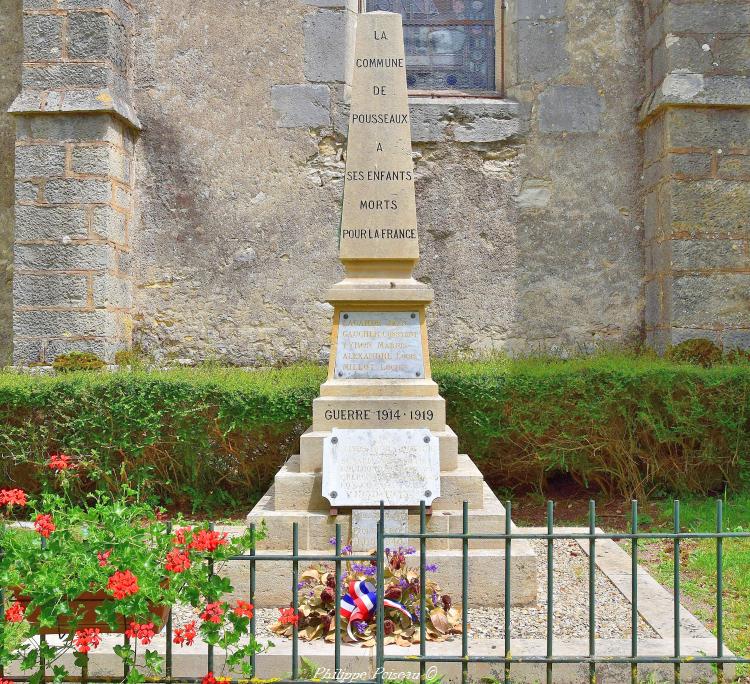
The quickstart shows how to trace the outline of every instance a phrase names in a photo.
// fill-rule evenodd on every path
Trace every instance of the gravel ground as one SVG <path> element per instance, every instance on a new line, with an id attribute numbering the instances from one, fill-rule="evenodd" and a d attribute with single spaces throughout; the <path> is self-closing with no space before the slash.
<path id="1" fill-rule="evenodd" d="M 566 639 L 588 638 L 588 557 L 574 540 L 555 541 L 554 607 L 554 637 Z M 600 570 L 596 571 L 597 623 L 597 638 L 630 638 L 630 604 Z M 532 540 L 538 559 L 538 603 L 533 606 L 511 608 L 512 638 L 541 639 L 546 637 L 547 585 L 546 542 L 539 540 Z M 497 639 L 504 637 L 502 608 L 471 608 L 469 612 L 470 637 Z M 269 631 L 269 626 L 275 622 L 279 614 L 278 608 L 257 609 L 256 631 L 259 641 L 284 639 Z M 181 607 L 174 611 L 174 627 L 196 618 L 190 607 Z M 639 638 L 658 638 L 657 634 L 646 622 L 639 618 Z"/>

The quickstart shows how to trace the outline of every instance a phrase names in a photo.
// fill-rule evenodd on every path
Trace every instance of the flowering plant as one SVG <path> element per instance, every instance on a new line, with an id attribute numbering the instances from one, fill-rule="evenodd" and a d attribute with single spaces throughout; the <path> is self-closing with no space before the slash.
<path id="1" fill-rule="evenodd" d="M 231 538 L 204 525 L 184 526 L 179 518 L 175 530 L 163 520 L 163 513 L 142 502 L 137 491 L 124 486 L 116 497 L 99 492 L 91 495 L 84 506 L 73 505 L 67 495 L 70 479 L 79 475 L 79 465 L 65 455 L 53 455 L 47 464 L 55 473 L 59 492 L 45 491 L 37 498 L 29 497 L 20 489 L 0 489 L 0 586 L 5 594 L 0 613 L 0 665 L 7 666 L 16 660 L 24 671 L 37 670 L 43 661 L 52 671 L 56 682 L 68 676 L 61 657 L 73 650 L 77 667 L 84 664 L 89 653 L 101 645 L 102 632 L 123 632 L 130 640 L 113 650 L 130 668 L 128 682 L 139 682 L 162 673 L 164 661 L 157 651 L 146 649 L 142 659 L 138 659 L 138 646 L 148 646 L 164 624 L 169 608 L 179 603 L 192 605 L 196 619 L 174 630 L 173 640 L 178 646 L 191 645 L 196 637 L 225 651 L 227 668 L 250 675 L 250 656 L 261 649 L 248 632 L 254 606 L 244 601 L 228 602 L 223 597 L 234 590 L 228 578 L 207 571 L 207 560 L 218 564 L 251 548 L 263 531 Z M 60 634 L 60 646 L 30 637 L 46 633 Z M 7 524 L 3 517 L 28 513 L 29 523 Z"/>
<path id="2" fill-rule="evenodd" d="M 462 631 L 461 609 L 453 606 L 450 595 L 442 593 L 434 579 L 428 579 L 425 586 L 426 614 L 420 616 L 420 577 L 418 568 L 408 566 L 406 557 L 415 553 L 414 547 L 400 547 L 396 549 L 386 549 L 384 584 L 384 623 L 385 643 L 407 646 L 420 641 L 420 620 L 426 619 L 427 640 L 442 641 Z M 301 574 L 298 589 L 300 593 L 298 613 L 289 608 L 280 609 L 281 615 L 271 629 L 276 634 L 290 637 L 296 624 L 303 641 L 323 638 L 330 643 L 335 640 L 336 582 L 335 570 L 325 565 L 314 565 Z M 375 645 L 376 623 L 374 587 L 377 577 L 377 562 L 374 557 L 370 563 L 346 562 L 342 575 L 340 596 L 344 597 L 339 606 L 343 640 L 348 643 L 359 642 L 364 646 Z M 435 573 L 437 565 L 426 565 L 427 572 Z M 341 550 L 344 555 L 351 555 L 351 545 Z"/>

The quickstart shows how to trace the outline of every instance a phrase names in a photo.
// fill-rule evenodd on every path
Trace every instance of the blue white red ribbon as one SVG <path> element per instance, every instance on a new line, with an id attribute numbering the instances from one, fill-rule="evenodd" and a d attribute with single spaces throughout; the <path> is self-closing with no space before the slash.
<path id="1" fill-rule="evenodd" d="M 377 597 L 376 589 L 373 585 L 365 580 L 349 582 L 348 593 L 343 595 L 340 604 L 340 615 L 348 620 L 347 631 L 351 639 L 355 640 L 352 630 L 353 623 L 359 620 L 367 622 L 375 612 Z M 383 602 L 386 607 L 395 608 L 411 620 L 413 620 L 413 616 L 401 603 L 385 598 Z"/>

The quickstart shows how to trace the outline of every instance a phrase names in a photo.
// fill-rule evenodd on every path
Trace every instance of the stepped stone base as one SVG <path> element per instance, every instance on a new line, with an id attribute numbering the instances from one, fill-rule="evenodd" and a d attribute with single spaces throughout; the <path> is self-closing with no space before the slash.
<path id="1" fill-rule="evenodd" d="M 291 553 L 293 524 L 298 522 L 298 540 L 301 555 L 314 556 L 333 553 L 328 540 L 335 535 L 336 524 L 340 524 L 343 543 L 352 539 L 352 516 L 348 510 L 330 516 L 327 501 L 321 495 L 320 472 L 300 472 L 300 456 L 293 456 L 280 470 L 272 486 L 247 517 L 247 524 L 266 525 L 267 535 L 257 546 L 258 554 L 283 556 Z M 441 497 L 435 501 L 433 512 L 427 519 L 428 533 L 461 534 L 463 525 L 462 501 L 469 501 L 469 531 L 476 533 L 502 533 L 505 527 L 505 510 L 468 456 L 458 455 L 455 469 L 441 472 Z M 503 588 L 504 546 L 503 540 L 471 540 L 469 546 L 469 606 L 501 606 L 504 602 Z M 440 538 L 427 540 L 427 562 L 438 566 L 435 578 L 443 590 L 451 594 L 457 603 L 462 599 L 462 540 Z M 256 604 L 261 607 L 274 607 L 288 604 L 291 598 L 292 563 L 280 561 L 258 561 Z M 518 606 L 533 603 L 537 598 L 536 555 L 527 541 L 513 541 L 511 565 L 512 587 L 511 603 Z M 411 509 L 408 516 L 409 533 L 419 532 L 419 512 Z M 409 556 L 410 563 L 419 564 L 419 555 Z M 370 549 L 354 549 L 355 553 L 367 553 Z"/>

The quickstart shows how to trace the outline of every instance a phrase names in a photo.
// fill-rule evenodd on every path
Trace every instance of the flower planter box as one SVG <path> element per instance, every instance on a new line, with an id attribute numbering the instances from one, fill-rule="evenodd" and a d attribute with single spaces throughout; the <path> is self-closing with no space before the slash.
<path id="1" fill-rule="evenodd" d="M 103 633 L 125 633 L 128 620 L 123 616 L 118 616 L 118 621 L 115 628 L 110 627 L 107 623 L 101 621 L 97 618 L 96 610 L 103 602 L 112 598 L 109 594 L 103 591 L 96 592 L 86 592 L 80 595 L 75 599 L 70 601 L 71 612 L 81 614 L 81 620 L 76 629 L 97 628 Z M 67 634 L 70 629 L 70 619 L 66 614 L 58 618 L 57 625 L 52 627 L 38 627 L 38 634 Z M 149 611 L 164 625 L 171 606 L 149 604 Z M 26 619 L 33 625 L 38 626 L 39 608 L 26 615 Z M 13 591 L 18 601 L 26 610 L 31 598 Z"/>

